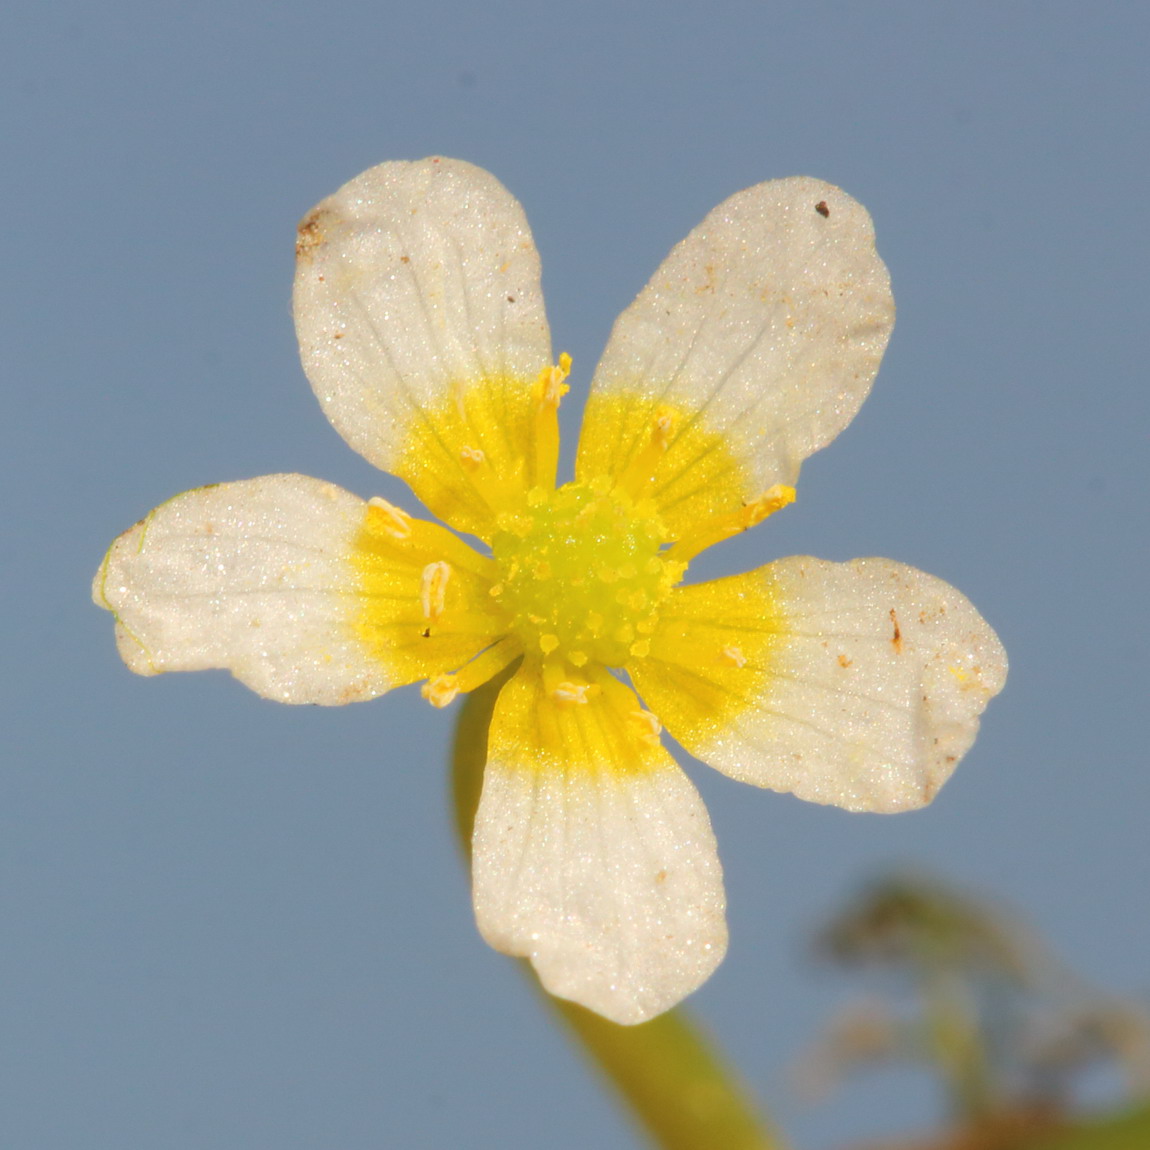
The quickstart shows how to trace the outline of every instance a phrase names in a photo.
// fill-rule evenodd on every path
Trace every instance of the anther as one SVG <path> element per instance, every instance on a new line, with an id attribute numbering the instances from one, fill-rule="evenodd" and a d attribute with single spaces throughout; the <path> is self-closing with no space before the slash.
<path id="1" fill-rule="evenodd" d="M 562 703 L 579 704 L 585 704 L 589 703 L 588 694 L 592 685 L 588 683 L 576 683 L 565 680 L 558 683 L 551 693 L 555 700 Z"/>
<path id="2" fill-rule="evenodd" d="M 746 658 L 739 647 L 733 646 L 727 646 L 722 649 L 721 653 L 723 658 L 741 670 L 747 662 Z"/>
<path id="3" fill-rule="evenodd" d="M 559 358 L 559 365 L 546 367 L 541 371 L 533 391 L 534 411 L 531 432 L 534 449 L 529 453 L 527 472 L 529 483 L 549 492 L 554 486 L 559 453 L 558 408 L 563 396 L 570 389 L 564 382 L 570 371 L 571 357 L 564 352 Z"/>
<path id="4" fill-rule="evenodd" d="M 411 520 L 408 514 L 379 496 L 368 499 L 369 506 L 380 510 L 385 516 L 384 530 L 397 539 L 405 539 L 411 536 Z"/>
<path id="5" fill-rule="evenodd" d="M 638 738 L 651 745 L 659 745 L 662 728 L 661 722 L 655 714 L 647 710 L 631 711 L 629 717 L 635 726 L 639 728 Z"/>
<path id="6" fill-rule="evenodd" d="M 703 521 L 689 529 L 670 549 L 667 554 L 669 561 L 688 562 L 709 546 L 756 526 L 769 516 L 794 501 L 796 495 L 794 487 L 782 484 L 776 484 L 735 511 L 723 513 Z"/>
<path id="7" fill-rule="evenodd" d="M 547 367 L 542 370 L 538 379 L 538 398 L 542 404 L 555 408 L 559 406 L 563 396 L 568 392 L 569 388 L 564 382 L 570 373 L 571 361 L 570 354 L 562 353 L 559 358 L 559 364 Z"/>
<path id="8" fill-rule="evenodd" d="M 446 602 L 446 589 L 452 573 L 450 565 L 442 560 L 427 565 L 422 572 L 420 595 L 421 605 L 424 617 L 433 623 L 437 622 L 443 613 Z"/>
<path id="9" fill-rule="evenodd" d="M 671 407 L 661 404 L 652 414 L 649 439 L 639 444 L 638 449 L 618 477 L 616 487 L 634 498 L 642 497 L 648 490 L 663 459 L 681 425 L 681 414 Z"/>
<path id="10" fill-rule="evenodd" d="M 459 693 L 455 675 L 448 674 L 426 681 L 421 688 L 421 696 L 437 708 L 443 708 L 450 704 Z"/>
<path id="11" fill-rule="evenodd" d="M 679 426 L 680 416 L 673 408 L 661 407 L 656 411 L 652 429 L 652 442 L 663 451 L 667 450 Z"/>
<path id="12" fill-rule="evenodd" d="M 743 511 L 747 529 L 758 524 L 775 512 L 795 501 L 796 495 L 794 487 L 776 483 L 761 495 L 747 504 Z"/>

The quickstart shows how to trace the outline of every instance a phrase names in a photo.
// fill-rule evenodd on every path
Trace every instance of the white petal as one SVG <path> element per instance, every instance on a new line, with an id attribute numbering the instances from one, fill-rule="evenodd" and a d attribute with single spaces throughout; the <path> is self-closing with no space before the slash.
<path id="1" fill-rule="evenodd" d="M 1006 655 L 996 635 L 966 598 L 949 584 L 912 568 L 885 559 L 863 559 L 841 564 L 796 556 L 733 579 L 684 588 L 666 638 L 652 645 L 655 658 L 631 671 L 637 687 L 671 733 L 697 757 L 734 778 L 852 810 L 897 811 L 926 805 L 948 778 L 977 735 L 980 714 L 1006 681 Z M 762 618 L 737 609 L 741 599 Z M 700 697 L 710 701 L 707 715 L 695 703 Z"/>
<path id="2" fill-rule="evenodd" d="M 457 160 L 432 158 L 420 161 L 385 163 L 366 171 L 316 207 L 301 223 L 293 308 L 304 368 L 328 417 L 352 447 L 377 466 L 404 477 L 418 489 L 429 467 L 459 469 L 459 452 L 483 452 L 503 462 L 494 429 L 467 426 L 475 420 L 467 408 L 468 392 L 482 389 L 488 409 L 505 414 L 518 449 L 530 386 L 551 362 L 550 341 L 542 299 L 539 260 L 522 207 L 498 181 L 482 169 Z M 411 459 L 413 452 L 427 456 L 445 409 L 464 419 L 443 457 Z M 467 486 L 465 468 L 441 481 Z"/>
<path id="3" fill-rule="evenodd" d="M 336 704 L 377 696 L 389 687 L 386 671 L 354 631 L 354 607 L 359 578 L 350 561 L 354 540 L 364 524 L 366 503 L 334 485 L 300 475 L 277 475 L 197 489 L 169 500 L 113 543 L 92 587 L 96 603 L 116 613 L 118 647 L 128 666 L 140 674 L 225 667 L 259 694 L 282 702 Z"/>
<path id="4" fill-rule="evenodd" d="M 537 676 L 525 668 L 505 687 L 497 705 L 474 836 L 473 871 L 476 914 L 481 934 L 496 950 L 530 958 L 545 988 L 625 1025 L 642 1022 L 673 1006 L 707 978 L 724 955 L 727 941 L 721 870 L 706 810 L 693 786 L 661 747 L 651 741 L 651 728 L 632 718 L 639 709 L 630 691 L 615 683 L 631 702 L 618 703 L 599 695 L 584 704 L 557 704 L 545 695 Z"/>
<path id="5" fill-rule="evenodd" d="M 653 494 L 660 505 L 674 507 L 696 495 L 704 478 L 711 490 L 755 498 L 776 483 L 794 484 L 803 458 L 830 442 L 848 424 L 868 394 L 895 319 L 888 273 L 874 248 L 873 226 L 865 209 L 835 186 L 805 176 L 763 183 L 732 196 L 713 211 L 666 259 L 636 300 L 619 318 L 594 379 L 587 428 L 580 446 L 581 474 L 623 471 L 650 436 L 651 419 L 618 410 L 620 399 L 653 415 L 663 408 L 678 414 L 675 435 L 690 432 L 695 442 L 684 451 L 675 448 L 674 434 L 667 453 L 667 467 L 656 475 Z M 704 436 L 720 434 L 736 475 L 719 475 Z"/>

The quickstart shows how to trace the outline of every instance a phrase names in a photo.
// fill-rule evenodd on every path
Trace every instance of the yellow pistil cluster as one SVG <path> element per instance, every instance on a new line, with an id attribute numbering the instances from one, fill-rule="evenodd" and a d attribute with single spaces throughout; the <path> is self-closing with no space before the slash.
<path id="1" fill-rule="evenodd" d="M 514 467 L 500 469 L 478 442 L 497 443 L 496 438 L 478 433 L 486 406 L 478 403 L 457 458 L 495 523 L 490 560 L 475 556 L 457 573 L 455 562 L 428 551 L 419 575 L 418 634 L 426 640 L 485 631 L 500 638 L 453 672 L 431 677 L 422 688 L 423 697 L 439 708 L 493 676 L 521 655 L 539 663 L 545 692 L 562 705 L 586 704 L 602 689 L 604 669 L 630 667 L 648 656 L 667 598 L 682 578 L 690 561 L 704 548 L 752 527 L 794 499 L 794 489 L 778 484 L 735 510 L 702 517 L 672 539 L 651 494 L 660 465 L 679 437 L 688 436 L 687 450 L 714 459 L 719 447 L 686 423 L 677 409 L 661 403 L 645 408 L 638 449 L 617 474 L 605 459 L 603 475 L 554 488 L 559 448 L 558 412 L 572 361 L 564 353 L 556 365 L 543 368 L 527 393 L 528 450 L 516 484 Z M 413 529 L 407 515 L 376 499 L 378 529 L 404 547 Z M 659 719 L 639 710 L 632 716 L 644 741 L 659 740 Z M 740 668 L 747 662 L 740 648 L 728 647 L 721 652 L 722 661 Z M 450 426 L 453 409 L 447 409 L 439 423 Z"/>
<path id="2" fill-rule="evenodd" d="M 490 592 L 510 618 L 524 649 L 580 668 L 589 662 L 618 667 L 648 654 L 650 636 L 657 628 L 660 606 L 687 566 L 660 551 L 667 534 L 652 506 L 613 489 L 609 482 L 569 483 L 555 491 L 532 490 L 523 513 L 503 517 L 492 546 L 501 576 Z"/>

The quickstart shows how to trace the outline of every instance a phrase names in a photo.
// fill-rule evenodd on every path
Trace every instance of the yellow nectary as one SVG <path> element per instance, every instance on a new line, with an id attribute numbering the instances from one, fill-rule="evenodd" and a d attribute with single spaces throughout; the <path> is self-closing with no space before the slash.
<path id="1" fill-rule="evenodd" d="M 492 544 L 501 577 L 491 592 L 513 620 L 513 628 L 526 650 L 557 656 L 578 667 L 590 661 L 617 667 L 647 655 L 649 638 L 657 625 L 659 608 L 672 586 L 680 580 L 686 565 L 659 553 L 667 533 L 654 510 L 598 483 L 570 483 L 553 492 L 533 491 L 523 514 L 505 518 Z"/>

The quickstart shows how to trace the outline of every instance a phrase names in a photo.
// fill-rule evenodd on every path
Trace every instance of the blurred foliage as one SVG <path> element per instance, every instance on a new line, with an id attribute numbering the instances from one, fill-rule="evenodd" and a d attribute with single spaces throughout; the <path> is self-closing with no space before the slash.
<path id="1" fill-rule="evenodd" d="M 810 1091 L 826 1093 L 838 1080 L 863 1068 L 896 1063 L 922 1065 L 939 1080 L 946 1103 L 949 1127 L 936 1137 L 868 1144 L 868 1150 L 1109 1150 L 1150 1150 L 1150 1107 L 1138 1107 L 1113 1118 L 1084 1119 L 1083 1081 L 1101 1070 L 1121 1078 L 1125 1104 L 1150 1094 L 1150 1016 L 1143 1005 L 1097 993 L 1059 964 L 1017 918 L 921 875 L 899 874 L 882 879 L 861 891 L 818 935 L 815 950 L 821 957 L 846 970 L 870 976 L 884 992 L 846 1007 L 802 1061 L 802 1080 Z"/>

